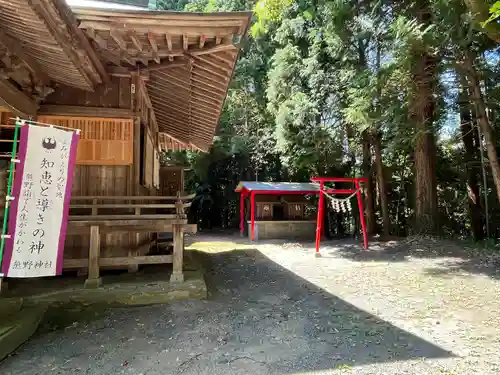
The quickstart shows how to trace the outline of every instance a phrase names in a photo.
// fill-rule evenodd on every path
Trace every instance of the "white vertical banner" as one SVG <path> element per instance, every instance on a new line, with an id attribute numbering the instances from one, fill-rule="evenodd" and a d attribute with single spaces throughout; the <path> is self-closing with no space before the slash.
<path id="1" fill-rule="evenodd" d="M 6 244 L 3 266 L 3 271 L 7 277 L 18 278 L 53 276 L 62 273 L 64 246 L 76 153 L 79 135 L 75 132 L 49 127 L 22 125 L 18 157 L 20 161 L 16 168 L 9 219 L 9 238 Z"/>

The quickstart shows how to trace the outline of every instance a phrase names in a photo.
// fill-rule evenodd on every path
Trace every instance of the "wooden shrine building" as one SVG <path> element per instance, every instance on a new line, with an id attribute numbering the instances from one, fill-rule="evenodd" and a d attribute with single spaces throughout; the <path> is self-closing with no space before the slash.
<path id="1" fill-rule="evenodd" d="M 210 147 L 237 59 L 241 42 L 247 32 L 251 13 L 245 12 L 200 14 L 143 10 L 121 10 L 69 7 L 64 0 L 0 0 L 0 155 L 8 164 L 13 138 L 13 117 L 17 116 L 42 122 L 81 130 L 73 185 L 69 227 L 66 243 L 64 269 L 80 269 L 89 274 L 89 285 L 99 284 L 99 270 L 103 267 L 124 267 L 134 271 L 141 263 L 173 263 L 172 280 L 183 281 L 182 267 L 183 233 L 196 231 L 196 226 L 187 224 L 185 211 L 191 197 L 180 191 L 164 196 L 160 187 L 169 185 L 160 181 L 159 152 L 170 149 L 183 149 L 207 151 Z M 154 232 L 174 232 L 174 254 L 147 256 Z"/>
<path id="2" fill-rule="evenodd" d="M 234 191 L 240 194 L 240 231 L 242 235 L 246 232 L 245 220 L 248 226 L 248 234 L 251 240 L 266 239 L 314 239 L 316 232 L 316 209 L 307 210 L 310 206 L 305 195 L 317 195 L 321 192 L 317 183 L 273 182 L 257 182 L 241 181 Z"/>

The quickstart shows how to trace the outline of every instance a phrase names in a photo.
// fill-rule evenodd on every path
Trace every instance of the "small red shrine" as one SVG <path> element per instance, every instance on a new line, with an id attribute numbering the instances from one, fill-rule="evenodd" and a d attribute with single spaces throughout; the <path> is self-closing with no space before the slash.
<path id="1" fill-rule="evenodd" d="M 347 199 L 356 196 L 358 203 L 360 219 L 363 235 L 364 249 L 368 248 L 368 243 L 361 190 L 361 183 L 366 182 L 367 178 L 350 178 L 316 177 L 311 179 L 312 183 L 282 182 L 253 182 L 243 181 L 239 183 L 235 191 L 240 193 L 240 231 L 243 236 L 245 232 L 245 212 L 250 211 L 250 220 L 247 220 L 249 236 L 252 241 L 267 238 L 316 238 L 316 254 L 319 254 L 320 243 L 323 230 L 323 215 L 325 194 L 331 199 L 336 200 L 332 195 L 348 195 Z M 316 220 L 306 210 L 308 201 L 305 195 L 319 194 L 319 201 Z M 326 184 L 334 184 L 336 183 L 352 183 L 353 187 L 346 189 L 327 188 Z M 250 197 L 250 205 L 249 210 L 245 210 L 245 197 Z"/>

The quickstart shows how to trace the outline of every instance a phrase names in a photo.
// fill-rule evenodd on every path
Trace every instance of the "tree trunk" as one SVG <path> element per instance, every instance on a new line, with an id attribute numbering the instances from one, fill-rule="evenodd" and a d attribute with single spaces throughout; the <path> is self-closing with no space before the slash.
<path id="1" fill-rule="evenodd" d="M 378 132 L 374 132 L 373 137 L 372 136 L 373 141 L 375 157 L 375 161 L 377 176 L 377 180 L 379 192 L 381 209 L 382 213 L 383 223 L 383 232 L 385 236 L 389 236 L 390 232 L 390 219 L 388 205 L 388 201 L 386 184 L 382 159 L 382 153 L 381 148 L 380 135 Z"/>
<path id="2" fill-rule="evenodd" d="M 484 232 L 482 216 L 481 201 L 479 186 L 479 172 L 476 163 L 478 160 L 477 153 L 478 155 L 479 140 L 478 135 L 474 127 L 469 100 L 468 89 L 467 91 L 468 84 L 462 76 L 461 83 L 461 90 L 459 99 L 460 115 L 460 126 L 465 152 L 464 157 L 466 165 L 468 202 L 471 218 L 471 227 L 474 238 L 477 241 L 484 239 Z"/>
<path id="3" fill-rule="evenodd" d="M 493 178 L 496 188 L 497 196 L 500 202 L 500 164 L 498 160 L 493 131 L 488 119 L 486 111 L 486 107 L 483 96 L 481 91 L 480 84 L 474 64 L 474 58 L 471 52 L 465 53 L 464 65 L 470 89 L 471 97 L 472 102 L 476 111 L 477 121 L 481 131 L 483 134 L 490 166 L 491 166 Z"/>
<path id="4" fill-rule="evenodd" d="M 371 159 L 372 159 L 370 147 L 370 138 L 368 132 L 364 130 L 363 135 L 363 162 L 362 166 L 364 175 L 368 180 L 365 191 L 366 203 L 366 218 L 367 232 L 371 235 L 375 234 L 376 230 L 376 223 L 374 203 L 374 185 L 372 175 L 372 166 Z"/>
<path id="5" fill-rule="evenodd" d="M 356 142 L 355 133 L 354 128 L 353 130 L 353 125 L 347 122 L 345 126 L 347 139 L 348 147 L 348 154 L 350 159 L 349 164 L 349 170 L 352 172 L 356 165 L 356 153 L 353 146 L 352 145 Z"/>
<path id="6" fill-rule="evenodd" d="M 416 131 L 415 160 L 415 187 L 416 191 L 415 218 L 415 228 L 418 233 L 428 233 L 432 234 L 437 232 L 438 210 L 436 171 L 436 144 L 433 125 L 435 118 L 436 105 L 434 95 L 437 78 L 437 62 L 435 57 L 425 50 L 425 46 L 417 46 L 413 52 L 414 65 L 412 71 L 414 85 L 414 92 L 411 105 L 411 117 L 415 125 Z M 415 14 L 418 20 L 426 26 L 431 24 L 430 6 L 428 0 L 421 0 L 416 2 Z"/>

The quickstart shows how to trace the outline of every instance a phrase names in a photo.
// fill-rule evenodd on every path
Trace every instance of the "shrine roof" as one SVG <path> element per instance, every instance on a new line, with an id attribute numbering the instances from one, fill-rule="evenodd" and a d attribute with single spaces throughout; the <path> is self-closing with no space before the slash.
<path id="1" fill-rule="evenodd" d="M 277 193 L 281 192 L 286 194 L 287 193 L 301 193 L 308 194 L 319 193 L 319 184 L 303 182 L 304 183 L 294 182 L 261 182 L 241 181 L 238 185 L 235 190 L 236 192 L 240 192 L 244 189 L 248 191 L 258 191 L 264 193 Z"/>

